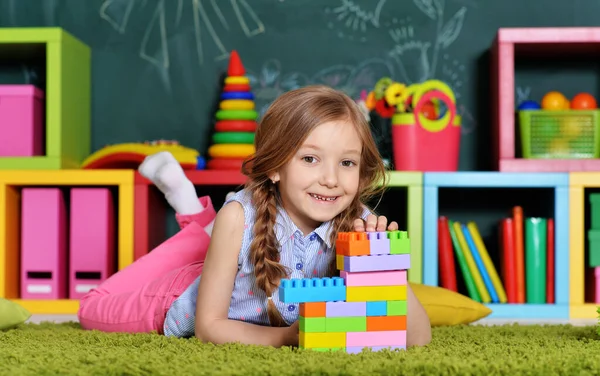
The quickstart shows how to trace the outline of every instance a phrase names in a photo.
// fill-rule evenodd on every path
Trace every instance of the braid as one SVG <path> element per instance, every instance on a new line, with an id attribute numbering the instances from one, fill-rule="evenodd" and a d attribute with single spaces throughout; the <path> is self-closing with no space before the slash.
<path id="1" fill-rule="evenodd" d="M 277 211 L 277 206 L 275 186 L 266 181 L 265 183 L 255 189 L 253 195 L 253 199 L 256 204 L 256 220 L 253 228 L 254 238 L 250 246 L 250 258 L 253 263 L 256 282 L 257 286 L 266 293 L 268 299 L 267 312 L 271 326 L 286 326 L 285 321 L 270 298 L 272 294 L 279 285 L 279 280 L 287 276 L 285 267 L 279 263 L 279 253 L 275 230 Z"/>

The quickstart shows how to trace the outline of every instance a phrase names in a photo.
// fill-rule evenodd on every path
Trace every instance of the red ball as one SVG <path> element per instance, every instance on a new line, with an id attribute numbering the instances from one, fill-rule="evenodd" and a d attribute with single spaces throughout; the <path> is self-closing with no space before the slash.
<path id="1" fill-rule="evenodd" d="M 571 109 L 580 110 L 588 110 L 597 108 L 597 103 L 595 97 L 588 93 L 580 93 L 575 95 L 571 101 Z"/>

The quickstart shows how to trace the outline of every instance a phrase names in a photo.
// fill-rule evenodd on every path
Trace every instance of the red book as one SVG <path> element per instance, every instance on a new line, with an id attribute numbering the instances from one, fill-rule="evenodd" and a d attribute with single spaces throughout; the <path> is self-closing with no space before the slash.
<path id="1" fill-rule="evenodd" d="M 518 303 L 517 290 L 517 285 L 515 263 L 515 257 L 514 222 L 512 218 L 506 218 L 501 221 L 501 244 L 500 248 L 502 252 L 502 278 L 503 278 L 507 296 L 507 302 L 513 304 Z"/>
<path id="2" fill-rule="evenodd" d="M 458 292 L 456 271 L 451 238 L 448 226 L 448 219 L 443 216 L 438 219 L 438 255 L 441 286 L 452 291 Z"/>
<path id="3" fill-rule="evenodd" d="M 555 290 L 554 286 L 555 280 L 555 261 L 554 230 L 554 221 L 551 217 L 547 221 L 547 264 L 546 279 L 547 277 L 546 286 L 546 296 L 547 304 L 555 304 Z"/>

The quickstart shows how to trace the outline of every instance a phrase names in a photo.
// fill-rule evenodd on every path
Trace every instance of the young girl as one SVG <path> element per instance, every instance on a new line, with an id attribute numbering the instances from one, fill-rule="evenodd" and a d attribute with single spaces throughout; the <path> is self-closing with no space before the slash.
<path id="1" fill-rule="evenodd" d="M 345 94 L 323 86 L 311 86 L 285 93 L 275 100 L 262 119 L 255 136 L 256 153 L 245 162 L 243 169 L 248 178 L 245 188 L 228 199 L 217 215 L 208 196 L 197 199 L 194 187 L 171 155 L 162 153 L 149 157 L 140 167 L 140 172 L 155 183 L 175 210 L 181 231 L 151 252 L 112 276 L 81 299 L 78 315 L 82 328 L 126 332 L 156 332 L 178 337 L 196 337 L 203 341 L 218 344 L 233 342 L 276 346 L 297 345 L 299 305 L 279 302 L 277 289 L 281 278 L 306 278 L 330 276 L 335 273 L 335 240 L 339 231 L 381 231 L 397 229 L 397 224 L 371 214 L 364 203 L 382 191 L 385 181 L 384 166 L 370 133 L 369 126 L 357 105 Z M 408 302 L 407 345 L 426 345 L 431 339 L 431 329 L 427 315 L 409 287 Z"/>

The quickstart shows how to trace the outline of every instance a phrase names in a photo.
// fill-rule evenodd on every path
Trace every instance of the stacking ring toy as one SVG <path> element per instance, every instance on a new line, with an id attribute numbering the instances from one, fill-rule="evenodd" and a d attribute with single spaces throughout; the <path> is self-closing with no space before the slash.
<path id="1" fill-rule="evenodd" d="M 223 92 L 250 92 L 251 88 L 249 84 L 225 84 L 223 88 Z"/>
<path id="2" fill-rule="evenodd" d="M 225 78 L 225 84 L 249 84 L 250 82 L 249 78 L 244 76 L 229 76 Z"/>
<path id="3" fill-rule="evenodd" d="M 212 144 L 208 149 L 208 155 L 212 158 L 245 158 L 255 153 L 255 148 L 253 144 Z"/>
<path id="4" fill-rule="evenodd" d="M 238 99 L 235 99 L 231 100 L 224 100 L 220 102 L 220 108 L 224 110 L 254 110 L 255 105 L 254 102 L 255 101 Z"/>
<path id="5" fill-rule="evenodd" d="M 250 100 L 254 99 L 254 96 L 252 92 L 225 92 L 221 94 L 221 100 L 226 100 L 241 99 Z"/>
<path id="6" fill-rule="evenodd" d="M 207 169 L 214 170 L 241 170 L 244 162 L 244 158 L 216 158 L 208 161 L 207 164 Z"/>
<path id="7" fill-rule="evenodd" d="M 224 120 L 222 121 L 217 121 L 215 125 L 215 132 L 255 132 L 257 125 L 256 121 L 248 120 Z"/>
<path id="8" fill-rule="evenodd" d="M 252 132 L 217 132 L 212 135 L 212 140 L 214 144 L 253 144 L 254 142 L 255 134 Z"/>

